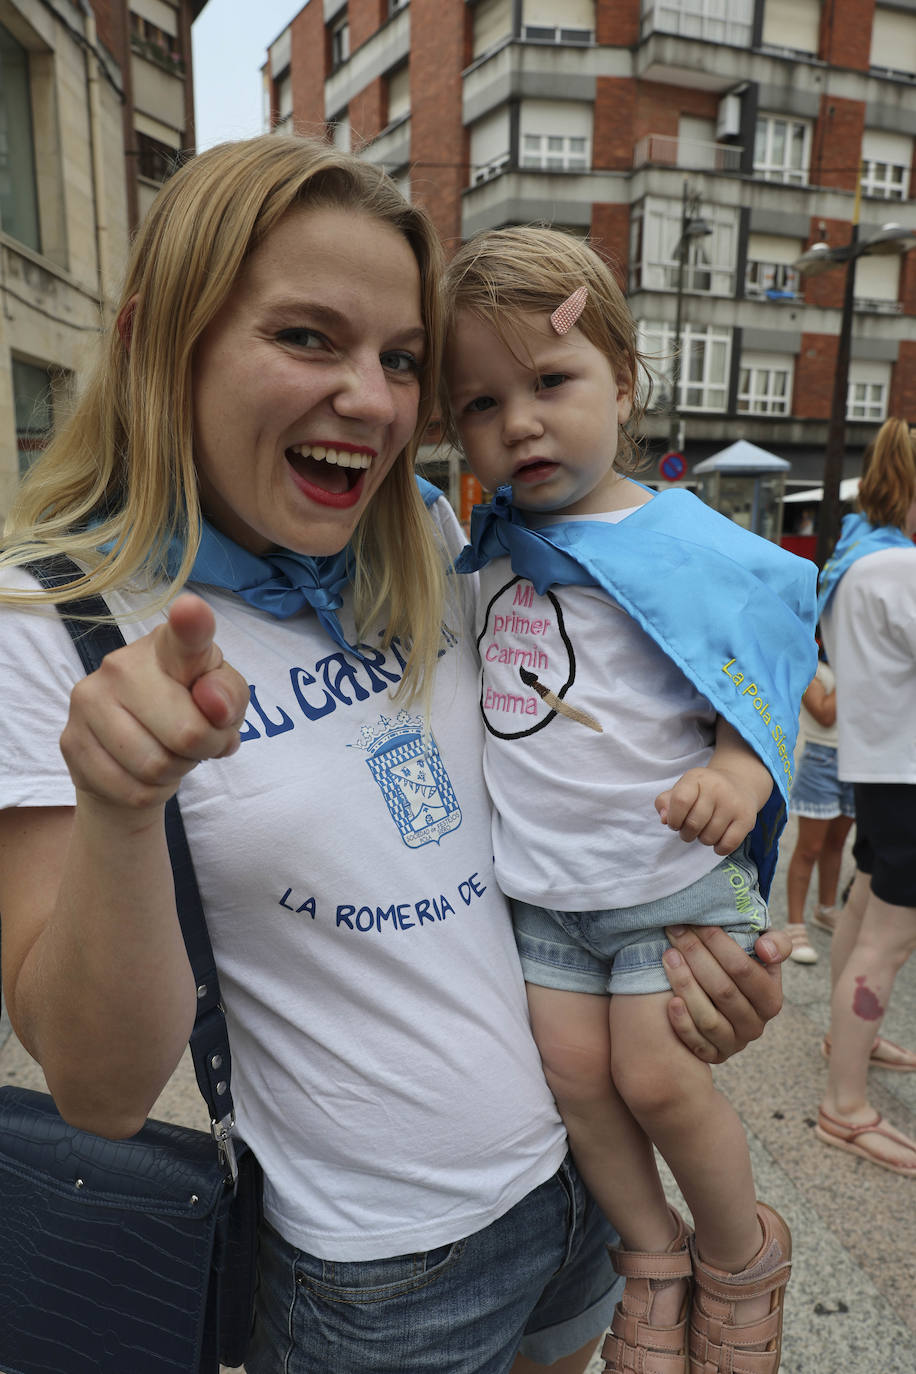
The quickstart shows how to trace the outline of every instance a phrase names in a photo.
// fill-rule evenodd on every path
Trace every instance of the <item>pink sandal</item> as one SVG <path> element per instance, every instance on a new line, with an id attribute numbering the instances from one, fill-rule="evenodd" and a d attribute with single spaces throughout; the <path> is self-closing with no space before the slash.
<path id="1" fill-rule="evenodd" d="M 698 1257 L 694 1237 L 690 1242 L 694 1275 L 694 1294 L 689 1326 L 690 1374 L 778 1374 L 781 1348 L 784 1297 L 791 1266 L 791 1234 L 782 1217 L 764 1203 L 757 1203 L 757 1214 L 763 1233 L 763 1242 L 758 1253 L 746 1268 L 738 1274 L 730 1274 L 707 1267 Z M 735 1322 L 735 1303 L 770 1293 L 770 1309 L 766 1317 L 741 1325 Z"/>
<path id="2" fill-rule="evenodd" d="M 669 1207 L 677 1226 L 676 1235 L 664 1252 L 633 1252 L 611 1248 L 610 1253 L 615 1270 L 627 1280 L 623 1295 L 615 1310 L 610 1330 L 602 1349 L 606 1374 L 621 1374 L 625 1371 L 639 1370 L 643 1374 L 687 1374 L 687 1316 L 690 1298 L 689 1283 L 678 1322 L 673 1327 L 653 1327 L 649 1320 L 654 1295 L 657 1290 L 677 1280 L 691 1277 L 692 1267 L 688 1244 L 691 1233 L 677 1212 Z"/>
<path id="3" fill-rule="evenodd" d="M 872 1121 L 862 1124 L 844 1122 L 827 1114 L 823 1108 L 819 1108 L 815 1134 L 822 1142 L 863 1158 L 877 1166 L 906 1177 L 916 1178 L 916 1142 L 909 1141 L 888 1129 L 881 1114 L 877 1113 Z M 904 1164 L 894 1160 L 877 1149 L 860 1143 L 860 1137 L 867 1135 L 880 1136 L 910 1150 L 913 1156 L 911 1164 Z"/>

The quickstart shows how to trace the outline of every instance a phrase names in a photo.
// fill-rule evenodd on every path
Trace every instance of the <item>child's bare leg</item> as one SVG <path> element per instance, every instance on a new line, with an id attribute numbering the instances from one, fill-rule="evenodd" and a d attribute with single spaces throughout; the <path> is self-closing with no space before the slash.
<path id="1" fill-rule="evenodd" d="M 668 993 L 613 996 L 610 1015 L 613 1078 L 618 1090 L 631 1112 L 669 1164 L 693 1216 L 697 1250 L 704 1263 L 730 1274 L 740 1273 L 760 1250 L 762 1235 L 756 1212 L 756 1197 L 747 1141 L 741 1121 L 728 1100 L 714 1087 L 709 1067 L 690 1054 L 671 1032 L 666 1009 Z M 738 1302 L 735 1320 L 745 1325 L 769 1312 L 768 1295 Z"/>
<path id="2" fill-rule="evenodd" d="M 527 990 L 533 1030 L 547 1078 L 568 1132 L 573 1157 L 595 1200 L 618 1230 L 625 1251 L 663 1252 L 677 1233 L 662 1187 L 650 1142 L 621 1099 L 612 1082 L 608 996 L 562 991 L 529 984 Z M 686 1281 L 678 1280 L 656 1292 L 650 1315 L 654 1325 L 672 1325 L 677 1321 L 686 1289 Z"/>

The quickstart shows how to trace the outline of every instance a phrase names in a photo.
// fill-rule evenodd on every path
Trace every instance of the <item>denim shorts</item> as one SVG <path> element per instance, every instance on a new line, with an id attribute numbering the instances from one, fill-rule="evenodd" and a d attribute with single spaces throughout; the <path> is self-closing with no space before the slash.
<path id="1" fill-rule="evenodd" d="M 830 820 L 841 815 L 855 818 L 855 807 L 852 784 L 840 781 L 837 776 L 837 750 L 830 746 L 806 741 L 792 786 L 788 811 L 805 818 Z"/>
<path id="2" fill-rule="evenodd" d="M 345 1263 L 320 1260 L 294 1248 L 267 1225 L 262 1226 L 257 1307 L 253 1336 L 245 1367 L 248 1374 L 467 1374 L 507 1374 L 518 1352 L 546 1365 L 585 1346 L 608 1326 L 623 1285 L 611 1266 L 606 1246 L 619 1244 L 618 1237 L 591 1198 L 568 1156 L 556 1174 L 484 1230 L 431 1251 L 383 1260 Z"/>
<path id="3" fill-rule="evenodd" d="M 558 911 L 511 900 L 516 940 L 526 981 L 537 986 L 597 994 L 641 994 L 671 990 L 661 958 L 669 946 L 664 927 L 672 925 L 716 925 L 727 931 L 750 954 L 757 938 L 768 925 L 767 907 L 759 889 L 757 870 L 746 842 L 699 880 L 670 896 L 625 908 L 590 911 Z"/>

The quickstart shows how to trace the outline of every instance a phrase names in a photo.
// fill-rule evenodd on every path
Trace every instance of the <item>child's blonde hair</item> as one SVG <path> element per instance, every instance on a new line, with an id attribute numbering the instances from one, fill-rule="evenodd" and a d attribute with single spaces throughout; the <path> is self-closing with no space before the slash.
<path id="1" fill-rule="evenodd" d="M 517 357 L 526 315 L 537 312 L 548 316 L 580 286 L 587 287 L 587 302 L 575 325 L 595 348 L 607 357 L 619 385 L 629 391 L 633 409 L 626 426 L 621 428 L 615 467 L 622 472 L 634 472 L 643 459 L 630 430 L 637 428 L 646 401 L 641 402 L 640 370 L 647 381 L 649 376 L 644 357 L 637 347 L 637 325 L 609 264 L 583 240 L 561 231 L 539 226 L 519 226 L 484 232 L 468 240 L 457 252 L 444 273 L 446 360 L 456 316 L 465 310 L 492 326 L 506 345 Z M 444 384 L 441 405 L 446 435 L 455 446 L 461 446 Z"/>
<path id="2" fill-rule="evenodd" d="M 139 572 L 158 574 L 166 547 L 177 537 L 185 548 L 179 567 L 154 604 L 163 605 L 188 576 L 199 544 L 200 518 L 193 444 L 192 371 L 197 343 L 232 292 L 250 256 L 287 212 L 294 208 L 337 209 L 369 216 L 401 232 L 416 257 L 427 345 L 421 366 L 418 426 L 362 517 L 351 542 L 355 561 L 354 604 L 360 630 L 385 611 L 389 635 L 412 645 L 403 682 L 409 698 L 433 674 L 440 646 L 445 563 L 415 481 L 414 457 L 434 406 L 441 356 L 441 247 L 425 211 L 408 203 L 385 172 L 320 140 L 271 134 L 211 148 L 191 160 L 164 183 L 136 237 L 115 321 L 108 328 L 101 357 L 73 413 L 23 481 L 5 530 L 0 569 L 60 550 L 90 565 L 87 576 L 54 592 L 17 593 L 0 587 L 0 603 L 40 604 L 123 587 Z"/>
<path id="3" fill-rule="evenodd" d="M 858 505 L 870 523 L 876 526 L 891 525 L 903 528 L 910 508 L 916 498 L 916 433 L 904 419 L 890 418 L 884 422 L 875 438 L 866 450 L 863 465 L 864 469 L 858 493 Z"/>

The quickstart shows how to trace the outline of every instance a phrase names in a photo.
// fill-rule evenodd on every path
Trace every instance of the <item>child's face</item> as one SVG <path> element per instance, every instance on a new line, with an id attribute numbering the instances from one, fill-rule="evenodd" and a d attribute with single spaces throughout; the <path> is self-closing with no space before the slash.
<path id="1" fill-rule="evenodd" d="M 630 416 L 630 379 L 617 380 L 608 359 L 575 327 L 561 337 L 552 329 L 547 312 L 524 315 L 515 357 L 491 326 L 468 312 L 459 312 L 448 352 L 446 378 L 458 431 L 469 465 L 487 491 L 511 482 L 515 504 L 521 509 L 565 515 L 586 515 L 614 509 L 627 501 L 613 467 L 618 441 L 618 427 Z"/>

